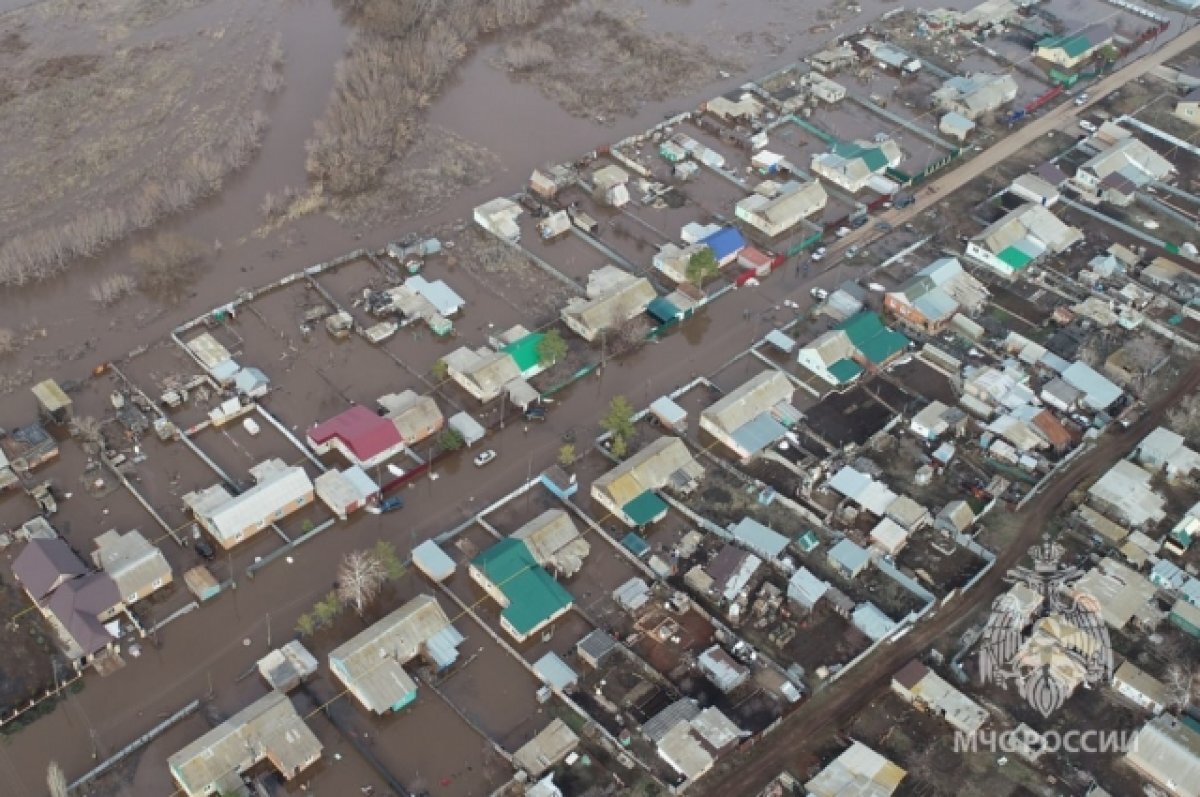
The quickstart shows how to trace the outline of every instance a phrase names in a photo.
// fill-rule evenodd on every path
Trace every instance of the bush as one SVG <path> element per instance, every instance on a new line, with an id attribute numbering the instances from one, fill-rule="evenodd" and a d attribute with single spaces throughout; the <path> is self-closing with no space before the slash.
<path id="1" fill-rule="evenodd" d="M 108 305 L 115 304 L 135 290 L 137 286 L 136 280 L 125 274 L 116 274 L 105 278 L 91 288 L 89 294 L 92 301 L 99 304 Z"/>
<path id="2" fill-rule="evenodd" d="M 16 333 L 12 329 L 6 328 L 0 328 L 0 357 L 10 355 L 19 350 L 20 346 Z"/>
<path id="3" fill-rule="evenodd" d="M 131 259 L 139 270 L 138 285 L 143 291 L 167 300 L 176 301 L 197 276 L 198 269 L 207 252 L 207 248 L 196 239 L 177 233 L 163 233 L 147 242 L 136 245 L 131 251 Z"/>

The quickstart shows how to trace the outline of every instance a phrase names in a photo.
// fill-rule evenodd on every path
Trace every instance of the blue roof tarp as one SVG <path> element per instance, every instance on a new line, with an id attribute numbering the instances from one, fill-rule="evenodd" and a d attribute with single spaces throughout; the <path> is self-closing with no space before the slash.
<path id="1" fill-rule="evenodd" d="M 641 557 L 650 551 L 650 547 L 646 540 L 634 532 L 629 532 L 624 537 L 621 542 L 624 547 L 636 556 Z"/>
<path id="2" fill-rule="evenodd" d="M 746 242 L 743 236 L 736 228 L 726 227 L 704 238 L 701 242 L 709 247 L 713 252 L 718 262 L 724 261 L 730 257 L 734 256 L 746 246 Z"/>
<path id="3" fill-rule="evenodd" d="M 763 413 L 733 431 L 732 436 L 742 450 L 751 455 L 756 454 L 784 437 L 787 429 L 769 413 Z"/>

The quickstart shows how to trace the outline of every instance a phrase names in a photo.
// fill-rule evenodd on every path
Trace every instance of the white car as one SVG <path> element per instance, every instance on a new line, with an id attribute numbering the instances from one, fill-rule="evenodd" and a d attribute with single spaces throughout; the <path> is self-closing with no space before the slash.
<path id="1" fill-rule="evenodd" d="M 476 467 L 483 467 L 495 459 L 497 455 L 495 451 L 490 449 L 482 452 L 474 458 L 473 462 Z"/>
<path id="2" fill-rule="evenodd" d="M 1093 133 L 1097 131 L 1097 126 L 1088 120 L 1082 119 L 1078 121 L 1079 127 L 1088 132 Z"/>
<path id="3" fill-rule="evenodd" d="M 811 260 L 815 262 L 819 261 L 823 259 L 827 251 L 826 247 L 822 246 L 813 251 L 811 256 Z"/>
<path id="4" fill-rule="evenodd" d="M 1084 92 L 1074 99 L 1074 104 L 1077 106 L 1083 106 L 1088 101 L 1089 97 L 1088 93 Z"/>
<path id="5" fill-rule="evenodd" d="M 819 301 L 823 301 L 827 299 L 829 294 L 826 289 L 819 287 L 813 287 L 810 291 L 813 298 Z"/>

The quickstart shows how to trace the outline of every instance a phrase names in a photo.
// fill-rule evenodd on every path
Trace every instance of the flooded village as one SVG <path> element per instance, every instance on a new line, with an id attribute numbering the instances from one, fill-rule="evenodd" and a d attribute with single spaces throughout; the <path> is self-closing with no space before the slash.
<path id="1" fill-rule="evenodd" d="M 782 3 L 596 3 L 548 13 L 538 2 L 495 2 L 481 21 L 451 2 L 442 10 L 458 29 L 366 3 L 199 4 L 170 13 L 123 0 L 119 10 L 72 16 L 59 45 L 94 25 L 151 76 L 152 40 L 201 26 L 198 43 L 161 45 L 196 75 L 202 47 L 254 71 L 252 87 L 230 66 L 208 87 L 171 89 L 216 129 L 266 108 L 223 167 L 165 147 L 207 180 L 137 188 L 147 206 L 108 205 L 108 239 L 72 249 L 88 224 L 37 234 L 34 217 L 63 214 L 61 187 L 0 208 L 14 234 L 1 251 L 0 440 L 0 793 L 18 795 L 583 795 L 1200 794 L 1200 346 L 1200 98 L 1200 32 L 1178 6 L 1095 0 L 966 0 L 936 9 L 840 2 L 799 14 Z M 346 83 L 370 44 L 396 43 L 416 29 L 450 54 L 444 71 L 388 86 L 421 110 L 420 124 L 372 117 Z M 0 10 L 0 60 L 37 54 L 36 17 Z M 100 56 L 42 70 L 12 103 L 109 69 Z M 79 153 L 80 203 L 112 199 L 87 181 L 112 165 L 97 153 Z M 385 158 L 367 132 L 382 123 L 398 150 Z M 95 258 L 93 272 L 65 271 L 72 255 Z M 1115 733 L 1123 744 L 1065 746 Z"/>

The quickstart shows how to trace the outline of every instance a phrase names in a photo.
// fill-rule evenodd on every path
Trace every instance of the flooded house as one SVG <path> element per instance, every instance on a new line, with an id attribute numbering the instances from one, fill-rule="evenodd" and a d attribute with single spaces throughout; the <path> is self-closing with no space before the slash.
<path id="1" fill-rule="evenodd" d="M 405 390 L 398 394 L 386 394 L 378 399 L 378 404 L 384 412 L 384 417 L 392 422 L 406 445 L 414 445 L 438 433 L 444 427 L 445 419 L 433 396 L 417 394 L 414 390 Z"/>
<path id="2" fill-rule="evenodd" d="M 168 758 L 168 767 L 181 792 L 188 797 L 207 797 L 214 794 L 246 794 L 241 775 L 265 760 L 288 782 L 319 760 L 323 746 L 284 693 L 272 691 Z"/>
<path id="3" fill-rule="evenodd" d="M 401 710 L 415 699 L 418 685 L 404 669 L 405 664 L 420 656 L 440 671 L 453 664 L 458 657 L 458 648 L 465 639 L 455 628 L 436 599 L 429 595 L 419 595 L 329 653 L 330 668 L 341 684 L 369 711 L 381 715 Z"/>
<path id="4" fill-rule="evenodd" d="M 509 386 L 518 383 L 524 384 L 519 367 L 512 355 L 504 351 L 496 351 L 486 347 L 474 349 L 464 346 L 441 358 L 446 366 L 448 376 L 473 397 L 484 403 L 497 399 L 504 391 L 513 392 Z"/>
<path id="5" fill-rule="evenodd" d="M 886 138 L 880 142 L 835 142 L 829 152 L 813 154 L 810 165 L 813 172 L 853 194 L 865 189 L 874 177 L 881 176 L 890 168 L 896 168 L 903 159 L 903 152 L 894 139 Z"/>
<path id="6" fill-rule="evenodd" d="M 481 227 L 505 241 L 516 244 L 520 239 L 520 228 L 516 220 L 523 212 L 521 206 L 509 199 L 501 197 L 489 201 L 475 208 L 473 214 L 475 222 Z"/>
<path id="7" fill-rule="evenodd" d="M 686 445 L 678 438 L 668 436 L 660 438 L 592 482 L 591 494 L 604 508 L 629 526 L 645 526 L 664 517 L 668 508 L 666 504 L 655 492 L 667 487 L 685 494 L 695 488 L 704 471 L 702 466 L 693 458 Z"/>
<path id="8" fill-rule="evenodd" d="M 268 459 L 251 468 L 251 473 L 257 482 L 255 486 L 235 497 L 229 491 L 225 485 L 219 484 L 184 495 L 182 500 L 201 526 L 225 549 L 231 548 L 283 518 L 311 503 L 314 497 L 314 485 L 303 468 L 286 465 L 282 460 Z"/>
<path id="9" fill-rule="evenodd" d="M 700 413 L 700 426 L 730 450 L 742 461 L 748 460 L 783 438 L 789 428 L 800 421 L 802 415 L 790 403 L 796 387 L 785 374 L 776 370 L 765 370 L 729 393 Z"/>
<path id="10" fill-rule="evenodd" d="M 765 180 L 757 185 L 752 194 L 736 203 L 735 214 L 737 218 L 771 238 L 785 234 L 803 220 L 821 211 L 829 199 L 822 183 L 814 180 L 805 182 L 790 180 L 782 183 L 772 180 Z"/>
<path id="11" fill-rule="evenodd" d="M 500 621 L 504 630 L 518 642 L 524 642 L 567 612 L 573 603 L 573 598 L 544 567 L 524 540 L 509 537 L 502 540 L 480 554 L 471 562 L 468 571 L 471 578 L 494 600 L 501 606 Z"/>
<path id="12" fill-rule="evenodd" d="M 21 474 L 26 473 L 57 458 L 59 454 L 58 442 L 42 424 L 35 422 L 13 429 L 0 439 L 0 451 L 7 460 L 7 465 L 14 473 Z"/>
<path id="13" fill-rule="evenodd" d="M 555 718 L 543 729 L 514 753 L 513 764 L 533 778 L 538 778 L 565 758 L 578 746 L 580 739 L 561 719 Z"/>
<path id="14" fill-rule="evenodd" d="M 544 512 L 512 533 L 511 538 L 522 541 L 539 564 L 552 570 L 565 578 L 571 577 L 581 569 L 584 560 L 590 551 L 588 540 L 582 536 L 568 513 L 560 509 L 552 509 Z"/>
<path id="15" fill-rule="evenodd" d="M 350 515 L 371 503 L 379 500 L 381 493 L 380 486 L 360 467 L 355 465 L 342 470 L 330 469 L 313 480 L 315 496 L 324 504 L 341 520 L 346 520 Z"/>
<path id="16" fill-rule="evenodd" d="M 397 425 L 389 418 L 381 416 L 362 405 L 354 405 L 329 419 L 313 426 L 307 431 L 307 444 L 320 456 L 336 451 L 349 462 L 364 468 L 370 468 L 381 464 L 405 450 L 405 442 Z"/>
<path id="17" fill-rule="evenodd" d="M 110 529 L 94 539 L 96 548 L 91 555 L 95 566 L 107 574 L 115 583 L 124 606 L 128 606 L 169 585 L 173 579 L 171 567 L 160 549 L 149 541 L 138 529 L 123 533 Z"/>
<path id="18" fill-rule="evenodd" d="M 634 276 L 612 265 L 607 265 L 589 274 L 586 291 L 587 299 L 577 297 L 570 299 L 561 313 L 562 320 L 569 328 L 585 340 L 591 342 L 605 332 L 618 327 L 644 313 L 647 307 L 658 295 L 648 280 Z"/>

